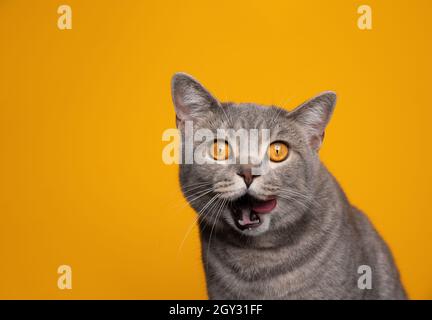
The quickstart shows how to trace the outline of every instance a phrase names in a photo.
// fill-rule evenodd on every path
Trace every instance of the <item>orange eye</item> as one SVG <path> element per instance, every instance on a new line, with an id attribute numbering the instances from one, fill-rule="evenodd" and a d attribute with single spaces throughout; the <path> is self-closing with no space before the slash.
<path id="1" fill-rule="evenodd" d="M 211 154 L 214 159 L 219 161 L 228 159 L 229 155 L 229 146 L 227 142 L 225 141 L 215 141 L 211 149 Z"/>
<path id="2" fill-rule="evenodd" d="M 281 142 L 273 142 L 269 147 L 268 152 L 270 160 L 274 162 L 280 162 L 286 159 L 288 155 L 289 151 L 288 147 L 285 143 Z"/>

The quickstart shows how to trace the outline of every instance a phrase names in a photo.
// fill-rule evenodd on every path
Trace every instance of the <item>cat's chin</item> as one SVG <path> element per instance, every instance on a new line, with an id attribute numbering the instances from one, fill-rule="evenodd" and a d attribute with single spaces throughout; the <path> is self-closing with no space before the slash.
<path id="1" fill-rule="evenodd" d="M 253 236 L 261 234 L 268 230 L 270 223 L 270 214 L 277 204 L 276 198 L 270 197 L 264 200 L 253 197 L 247 194 L 235 200 L 230 206 L 230 209 L 235 228 L 241 233 Z"/>

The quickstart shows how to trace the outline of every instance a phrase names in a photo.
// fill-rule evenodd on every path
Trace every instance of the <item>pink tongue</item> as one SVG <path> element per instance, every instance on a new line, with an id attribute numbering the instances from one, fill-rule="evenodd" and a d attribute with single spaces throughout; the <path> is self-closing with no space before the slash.
<path id="1" fill-rule="evenodd" d="M 277 203 L 275 198 L 270 200 L 257 203 L 252 206 L 252 210 L 257 213 L 268 213 L 272 211 L 275 207 Z"/>
<path id="2" fill-rule="evenodd" d="M 247 210 L 242 210 L 242 217 L 241 224 L 245 225 L 250 224 L 254 223 L 250 220 L 250 212 Z"/>

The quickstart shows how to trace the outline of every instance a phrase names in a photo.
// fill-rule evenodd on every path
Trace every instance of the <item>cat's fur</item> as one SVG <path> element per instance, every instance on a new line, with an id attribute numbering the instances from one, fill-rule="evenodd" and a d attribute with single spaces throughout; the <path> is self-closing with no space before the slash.
<path id="1" fill-rule="evenodd" d="M 275 165 L 271 165 L 269 171 L 255 178 L 248 189 L 239 173 L 243 164 L 180 164 L 180 180 L 183 192 L 191 205 L 199 214 L 202 254 L 207 282 L 208 294 L 211 299 L 405 299 L 406 295 L 389 249 L 365 215 L 350 204 L 339 184 L 320 161 L 318 154 L 325 129 L 333 110 L 337 95 L 331 92 L 326 92 L 306 102 L 291 112 L 275 107 L 265 107 L 254 104 L 219 103 L 205 88 L 189 75 L 178 73 L 172 79 L 172 91 L 177 119 L 177 125 L 184 140 L 184 124 L 186 120 L 194 121 L 194 129 L 207 128 L 213 131 L 219 128 L 246 129 L 257 128 L 271 129 L 271 141 L 280 140 L 288 142 L 290 151 L 289 159 Z M 270 195 L 277 197 L 277 207 L 270 213 L 262 216 L 263 223 L 257 229 L 240 231 L 235 225 L 229 203 L 234 201 L 246 193 L 262 199 Z M 359 289 L 358 284 L 359 275 L 358 268 L 362 265 L 370 266 L 372 273 L 372 289 Z"/>

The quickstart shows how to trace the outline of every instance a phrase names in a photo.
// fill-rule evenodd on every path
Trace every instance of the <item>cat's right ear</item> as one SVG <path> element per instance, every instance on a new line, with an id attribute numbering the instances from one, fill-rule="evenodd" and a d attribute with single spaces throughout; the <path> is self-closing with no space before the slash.
<path id="1" fill-rule="evenodd" d="M 181 127 L 185 121 L 191 121 L 203 118 L 211 112 L 211 109 L 217 107 L 220 103 L 196 80 L 191 76 L 185 73 L 177 73 L 173 76 L 171 84 L 172 97 L 175 108 L 177 127 Z"/>
<path id="2" fill-rule="evenodd" d="M 311 147 L 317 151 L 320 149 L 324 136 L 324 132 L 333 112 L 336 101 L 336 93 L 329 91 L 327 91 L 309 100 L 289 113 L 289 117 L 294 118 L 302 127 L 306 133 Z"/>

